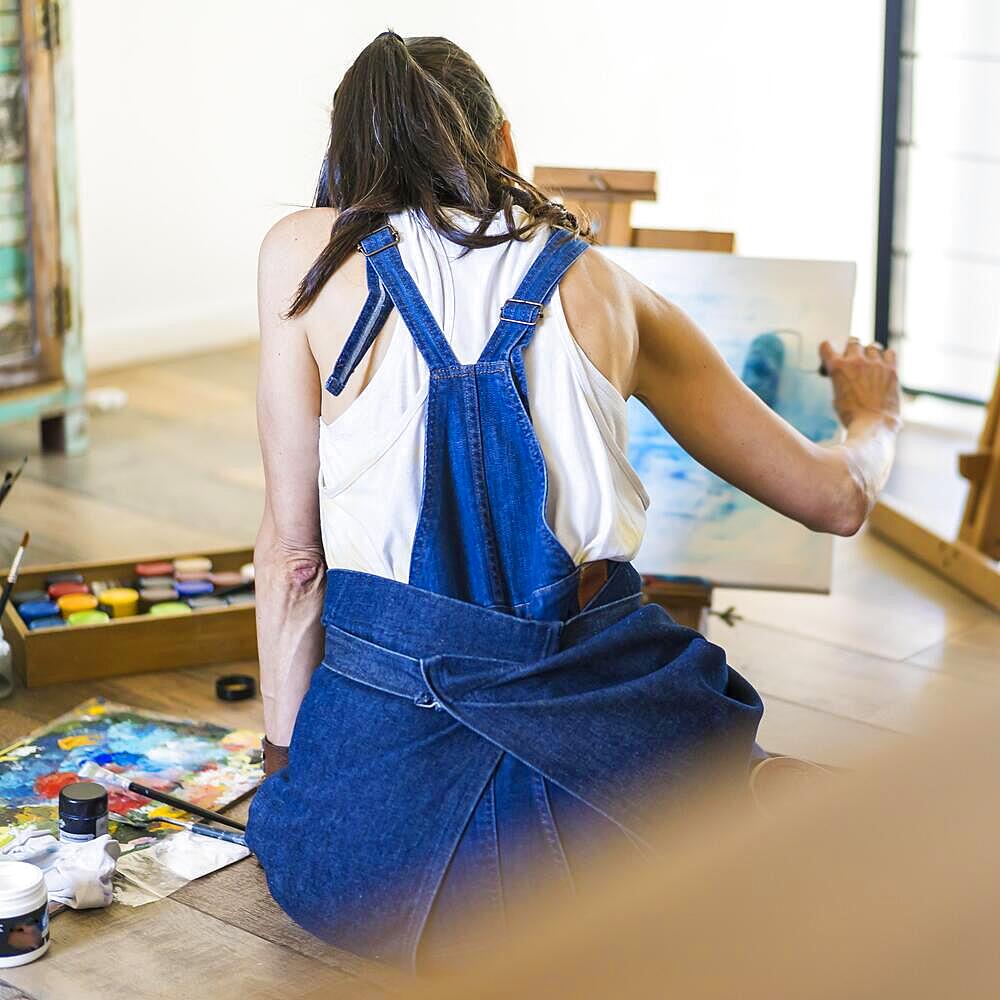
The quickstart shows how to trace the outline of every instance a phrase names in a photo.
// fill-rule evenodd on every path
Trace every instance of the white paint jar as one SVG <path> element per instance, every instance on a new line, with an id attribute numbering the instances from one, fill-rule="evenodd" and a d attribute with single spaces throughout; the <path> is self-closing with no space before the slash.
<path id="1" fill-rule="evenodd" d="M 29 863 L 16 861 L 1 861 L 0 866 L 0 967 L 12 967 L 27 964 L 42 956 L 49 947 L 48 895 L 43 873 L 40 868 Z"/>

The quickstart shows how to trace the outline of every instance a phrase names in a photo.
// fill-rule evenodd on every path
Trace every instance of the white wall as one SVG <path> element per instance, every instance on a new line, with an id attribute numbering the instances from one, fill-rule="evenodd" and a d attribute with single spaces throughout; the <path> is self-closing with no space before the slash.
<path id="1" fill-rule="evenodd" d="M 326 138 L 328 102 L 342 73 L 363 45 L 386 26 L 407 34 L 447 34 L 482 63 L 512 122 L 525 174 L 537 163 L 656 169 L 660 179 L 660 201 L 636 208 L 635 224 L 736 230 L 740 252 L 756 255 L 853 259 L 860 265 L 856 330 L 870 329 L 881 68 L 882 5 L 872 0 L 618 0 L 509 0 L 488 7 L 463 0 L 384 0 L 376 4 L 343 4 L 320 0 L 173 0 L 75 0 L 74 17 L 85 337 L 91 366 L 106 367 L 141 358 L 201 349 L 255 336 L 255 257 L 260 238 L 274 219 L 309 199 Z"/>

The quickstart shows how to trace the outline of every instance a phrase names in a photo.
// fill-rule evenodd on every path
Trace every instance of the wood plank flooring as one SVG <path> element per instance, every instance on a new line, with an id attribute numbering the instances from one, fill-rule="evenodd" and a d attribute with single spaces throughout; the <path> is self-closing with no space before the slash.
<path id="1" fill-rule="evenodd" d="M 767 705 L 760 740 L 767 748 L 839 765 L 862 768 L 866 758 L 920 728 L 972 686 L 995 680 L 1000 668 L 1000 618 L 878 540 L 865 534 L 836 543 L 834 587 L 831 596 L 719 590 L 714 607 L 735 606 L 741 618 L 732 628 L 713 616 L 708 635 L 727 650 L 730 661 L 759 688 Z M 0 469 L 29 453 L 29 467 L 0 513 L 0 563 L 5 563 L 24 529 L 33 532 L 27 564 L 80 559 L 128 559 L 167 550 L 252 545 L 263 500 L 254 413 L 256 349 L 249 346 L 104 373 L 91 384 L 121 387 L 130 397 L 124 410 L 92 416 L 90 452 L 76 458 L 38 456 L 35 425 L 0 427 Z M 38 997 L 103 997 L 113 965 L 144 969 L 128 980 L 130 996 L 160 997 L 166 982 L 173 996 L 251 997 L 354 996 L 361 991 L 392 991 L 396 978 L 321 944 L 291 925 L 269 899 L 259 867 L 251 859 L 186 887 L 169 900 L 132 911 L 119 906 L 100 914 L 63 914 L 54 919 L 52 955 L 32 966 L 2 972 L 1 978 Z M 17 692 L 0 706 L 0 739 L 11 740 L 94 693 L 163 711 L 213 719 L 223 724 L 261 726 L 260 703 L 229 705 L 214 700 L 212 681 L 224 668 L 214 667 Z M 928 501 L 926 458 L 918 428 L 906 432 L 896 484 L 918 483 L 921 500 Z M 934 453 L 945 455 L 962 443 L 933 432 Z M 957 511 L 929 511 L 940 524 L 957 518 Z M 959 495 L 952 484 L 940 493 L 951 505 Z"/>

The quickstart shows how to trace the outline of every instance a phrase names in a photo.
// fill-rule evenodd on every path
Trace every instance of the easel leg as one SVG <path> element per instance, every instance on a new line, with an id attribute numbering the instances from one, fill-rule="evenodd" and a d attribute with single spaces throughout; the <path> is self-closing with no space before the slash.
<path id="1" fill-rule="evenodd" d="M 40 422 L 41 438 L 41 446 L 43 453 L 77 455 L 86 451 L 88 443 L 88 416 L 86 407 L 80 406 L 65 411 L 59 414 L 42 418 Z"/>

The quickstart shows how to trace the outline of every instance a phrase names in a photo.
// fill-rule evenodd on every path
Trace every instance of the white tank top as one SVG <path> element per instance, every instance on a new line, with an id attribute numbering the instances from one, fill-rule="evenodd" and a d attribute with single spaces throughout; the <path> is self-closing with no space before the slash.
<path id="1" fill-rule="evenodd" d="M 356 400 L 330 424 L 319 420 L 319 483 L 322 538 L 328 567 L 361 571 L 407 583 L 412 546 L 422 497 L 426 404 L 429 382 L 427 365 L 397 312 L 391 315 L 392 336 L 380 366 Z M 597 559 L 632 560 L 642 539 L 649 498 L 627 458 L 627 402 L 587 357 L 569 331 L 557 289 L 524 354 L 531 419 L 545 459 L 548 481 L 546 515 L 549 525 L 577 565 Z M 406 267 L 461 364 L 475 363 L 498 322 L 501 306 L 513 293 L 550 233 L 543 229 L 530 240 L 469 251 L 443 238 L 417 213 L 407 212 L 389 218 L 399 233 L 399 250 Z M 504 218 L 498 215 L 489 232 L 504 232 Z M 470 217 L 459 215 L 458 224 L 471 226 Z"/>

